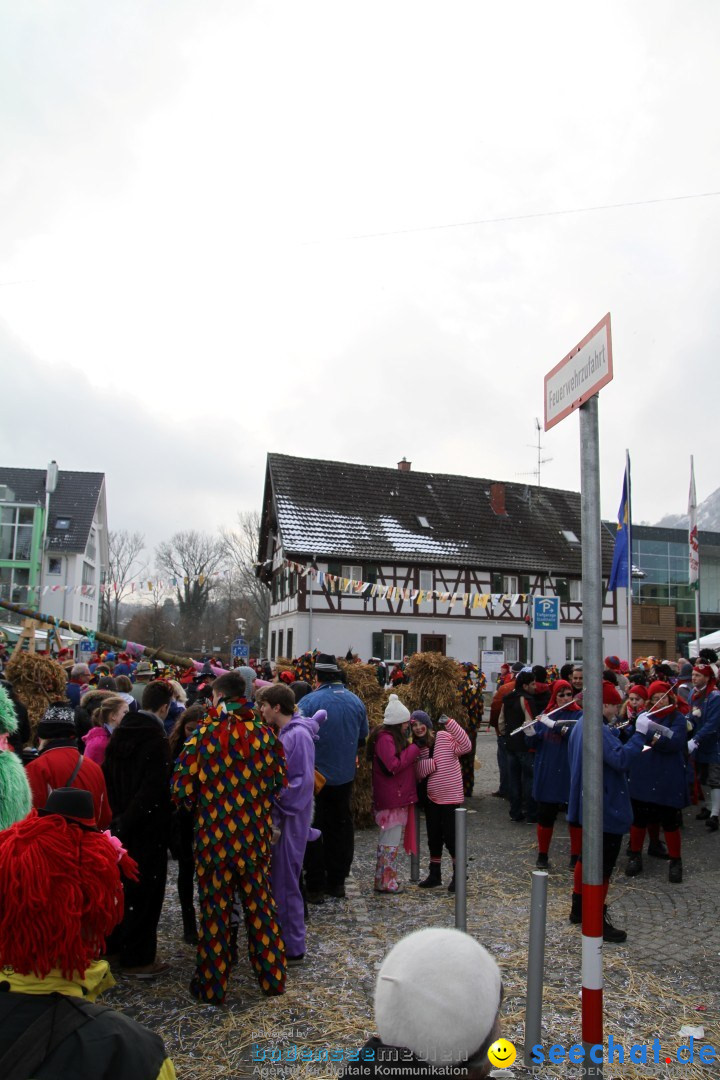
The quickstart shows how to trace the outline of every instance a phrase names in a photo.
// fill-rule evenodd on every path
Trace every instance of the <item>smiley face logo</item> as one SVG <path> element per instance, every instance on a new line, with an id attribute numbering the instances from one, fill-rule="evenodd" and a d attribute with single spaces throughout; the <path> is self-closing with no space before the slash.
<path id="1" fill-rule="evenodd" d="M 516 1058 L 516 1049 L 513 1043 L 502 1038 L 495 1041 L 490 1047 L 488 1051 L 488 1060 L 495 1066 L 499 1068 L 505 1068 L 511 1066 L 514 1062 Z"/>

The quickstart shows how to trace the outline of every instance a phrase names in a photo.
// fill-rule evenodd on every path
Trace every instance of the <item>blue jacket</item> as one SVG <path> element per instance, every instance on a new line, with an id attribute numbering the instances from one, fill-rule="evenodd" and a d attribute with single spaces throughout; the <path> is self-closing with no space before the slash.
<path id="1" fill-rule="evenodd" d="M 568 802 L 570 786 L 570 769 L 568 757 L 568 736 L 574 725 L 562 728 L 561 723 L 564 718 L 574 720 L 582 715 L 577 710 L 563 709 L 552 717 L 556 722 L 556 727 L 552 730 L 541 724 L 537 723 L 537 733 L 533 736 L 526 736 L 527 744 L 536 751 L 535 756 L 532 793 L 534 799 L 539 802 L 564 804 Z"/>
<path id="2" fill-rule="evenodd" d="M 629 773 L 631 799 L 680 809 L 687 805 L 686 749 L 687 739 L 686 717 L 677 710 L 672 715 L 665 717 L 656 717 L 657 721 L 672 730 L 672 738 L 661 736 L 654 743 L 652 733 L 643 737 L 645 744 L 653 747 L 632 760 Z"/>
<path id="3" fill-rule="evenodd" d="M 628 774 L 631 763 L 642 751 L 645 738 L 636 732 L 624 746 L 608 725 L 603 723 L 603 832 L 615 834 L 623 834 L 629 831 L 634 816 L 630 799 Z M 582 823 L 582 763 L 583 719 L 582 716 L 574 726 L 569 738 L 570 792 L 567 821 Z"/>
<path id="4" fill-rule="evenodd" d="M 694 740 L 699 744 L 694 756 L 698 763 L 720 763 L 720 692 L 714 689 L 708 693 L 697 695 L 694 691 L 690 700 L 690 718 L 695 726 Z"/>
<path id="5" fill-rule="evenodd" d="M 355 775 L 358 744 L 367 738 L 369 731 L 367 715 L 364 703 L 341 682 L 324 685 L 304 697 L 298 705 L 302 716 L 311 717 L 321 708 L 327 712 L 327 718 L 320 728 L 319 738 L 315 745 L 315 767 L 326 779 L 326 783 L 333 787 L 353 781 Z"/>

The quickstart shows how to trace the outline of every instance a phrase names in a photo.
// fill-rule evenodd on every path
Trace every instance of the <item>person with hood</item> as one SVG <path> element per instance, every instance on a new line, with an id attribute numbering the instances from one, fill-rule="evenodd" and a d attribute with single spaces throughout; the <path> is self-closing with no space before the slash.
<path id="1" fill-rule="evenodd" d="M 54 789 L 69 787 L 87 790 L 92 794 L 96 821 L 101 829 L 108 829 L 112 819 L 111 803 L 102 771 L 98 765 L 78 751 L 74 711 L 68 703 L 59 702 L 50 706 L 43 715 L 38 725 L 39 753 L 27 766 L 27 778 L 32 792 L 33 804 L 36 809 L 44 808 L 49 796 Z"/>
<path id="2" fill-rule="evenodd" d="M 233 959 L 233 936 L 231 926 L 234 894 L 237 890 L 244 910 L 249 959 L 265 996 L 283 994 L 287 975 L 285 951 L 270 880 L 270 863 L 273 831 L 272 818 L 273 798 L 285 781 L 284 753 L 278 737 L 256 715 L 245 697 L 245 680 L 233 671 L 217 677 L 212 686 L 213 703 L 205 720 L 185 744 L 176 763 L 172 781 L 173 801 L 195 811 L 194 846 L 200 913 L 196 969 L 190 983 L 190 994 L 198 1001 L 219 1006 L 224 1001 Z"/>
<path id="3" fill-rule="evenodd" d="M 415 764 L 421 753 L 420 745 L 409 741 L 411 713 L 395 694 L 391 694 L 384 712 L 383 724 L 377 726 L 370 735 L 366 748 L 366 756 L 372 767 L 373 808 L 375 820 L 380 828 L 377 851 L 374 888 L 377 893 L 395 894 L 403 891 L 397 881 L 397 860 L 401 841 L 405 835 L 406 850 L 417 851 L 417 839 L 414 833 L 415 816 L 412 807 L 418 800 L 415 772 Z M 431 726 L 430 718 L 422 711 L 418 717 Z"/>
<path id="4" fill-rule="evenodd" d="M 171 759 L 168 739 L 164 730 L 164 723 L 172 697 L 172 690 L 166 682 L 154 681 L 145 685 L 140 712 L 128 712 L 113 733 L 106 749 L 103 769 L 113 810 L 112 830 L 139 865 L 140 881 L 127 883 L 125 914 L 109 945 L 109 953 L 119 952 L 121 967 L 126 975 L 147 979 L 164 974 L 170 966 L 157 958 L 157 930 L 164 900 L 171 811 L 170 792 Z"/>
<path id="5" fill-rule="evenodd" d="M 710 663 L 698 659 L 692 673 L 693 692 L 690 698 L 690 718 L 694 726 L 693 736 L 688 745 L 688 751 L 699 766 L 700 781 L 710 787 L 711 804 L 710 809 L 705 808 L 697 817 L 704 819 L 709 830 L 717 832 L 720 823 L 720 693 L 717 689 L 715 673 Z"/>
<path id="6" fill-rule="evenodd" d="M 620 852 L 623 835 L 629 831 L 633 818 L 628 776 L 632 762 L 642 751 L 645 744 L 645 735 L 638 729 L 626 744 L 622 743 L 616 731 L 609 726 L 611 721 L 616 719 L 623 699 L 618 689 L 608 682 L 602 681 L 603 815 L 603 899 L 606 900 L 611 876 Z M 569 737 L 570 788 L 567 820 L 583 825 L 583 717 L 581 713 Z M 575 866 L 570 922 L 577 924 L 582 923 L 582 855 Z M 627 937 L 626 931 L 615 928 L 608 919 L 607 904 L 603 903 L 603 940 L 610 943 L 623 943 Z"/>
<path id="7" fill-rule="evenodd" d="M 535 752 L 532 795 L 537 805 L 537 827 L 538 853 L 536 864 L 537 868 L 546 869 L 549 865 L 549 849 L 558 812 L 568 804 L 570 785 L 570 774 L 568 758 L 568 739 L 573 725 L 582 714 L 580 708 L 573 699 L 573 692 L 570 683 L 558 678 L 552 685 L 552 693 L 545 713 L 539 715 L 534 725 L 526 730 L 525 735 L 528 744 Z M 582 829 L 575 823 L 569 823 L 571 857 L 569 866 L 574 867 L 581 853 L 582 841 Z"/>
<path id="8" fill-rule="evenodd" d="M 265 724 L 277 731 L 285 754 L 287 786 L 276 789 L 273 799 L 272 816 L 274 835 L 271 862 L 272 890 L 277 906 L 288 966 L 297 966 L 304 961 L 306 946 L 304 906 L 300 885 L 300 877 L 313 811 L 315 744 L 320 725 L 328 716 L 322 709 L 312 717 L 304 717 L 297 711 L 294 696 L 288 685 L 274 684 L 260 691 L 258 697 L 261 717 Z"/>
<path id="9" fill-rule="evenodd" d="M 680 832 L 681 812 L 687 802 L 688 792 L 685 755 L 687 739 L 686 717 L 677 708 L 670 683 L 655 681 L 648 687 L 649 709 L 634 720 L 635 731 L 645 732 L 646 750 L 632 761 L 630 769 L 630 793 L 633 810 L 633 821 L 630 831 L 630 850 L 625 872 L 627 876 L 635 876 L 642 871 L 642 853 L 646 831 L 652 826 L 663 828 L 669 857 L 669 883 L 682 883 L 681 836 Z"/>

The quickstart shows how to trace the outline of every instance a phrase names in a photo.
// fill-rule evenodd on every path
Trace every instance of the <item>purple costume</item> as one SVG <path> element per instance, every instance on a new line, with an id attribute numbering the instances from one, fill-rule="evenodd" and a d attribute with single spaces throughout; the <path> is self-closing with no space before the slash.
<path id="1" fill-rule="evenodd" d="M 297 713 L 278 733 L 285 752 L 288 785 L 275 795 L 272 813 L 274 826 L 281 830 L 280 838 L 272 849 L 272 886 L 288 958 L 303 955 L 305 951 L 305 926 L 303 902 L 299 881 L 313 810 L 315 749 L 314 742 L 318 738 L 319 722 L 327 715 L 322 711 L 310 719 Z"/>

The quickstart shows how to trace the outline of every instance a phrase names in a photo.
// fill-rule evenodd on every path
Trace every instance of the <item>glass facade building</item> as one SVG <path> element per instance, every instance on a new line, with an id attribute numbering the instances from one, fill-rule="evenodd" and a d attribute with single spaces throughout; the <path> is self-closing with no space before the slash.
<path id="1" fill-rule="evenodd" d="M 633 595 L 635 603 L 658 605 L 673 605 L 676 610 L 676 621 L 679 645 L 695 637 L 695 593 L 688 583 L 689 561 L 688 532 L 684 529 L 671 529 L 647 526 L 632 526 Z M 700 590 L 701 634 L 720 629 L 720 533 L 700 531 L 699 535 L 700 553 Z"/>

